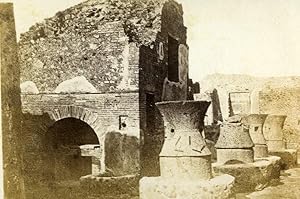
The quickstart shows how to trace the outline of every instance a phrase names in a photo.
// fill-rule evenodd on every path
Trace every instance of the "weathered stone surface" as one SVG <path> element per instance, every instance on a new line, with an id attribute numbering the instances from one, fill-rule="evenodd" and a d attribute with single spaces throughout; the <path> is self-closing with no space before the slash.
<path id="1" fill-rule="evenodd" d="M 204 126 L 203 121 L 205 113 L 210 103 L 205 101 L 174 101 L 172 102 L 161 102 L 155 103 L 163 116 L 164 122 L 166 126 L 166 139 L 164 145 L 160 154 L 160 157 L 165 157 L 174 156 L 178 157 L 181 156 L 185 157 L 190 156 L 206 156 L 211 154 L 205 143 L 198 129 L 203 129 Z"/>
<path id="2" fill-rule="evenodd" d="M 252 148 L 254 145 L 251 138 L 249 134 L 249 129 L 244 126 L 241 122 L 242 118 L 242 117 L 237 115 L 232 117 L 231 117 L 225 122 L 221 125 L 220 134 L 220 135 L 217 142 L 215 147 L 217 148 L 221 148 L 226 149 L 226 148 L 230 149 L 239 148 L 241 149 L 246 148 Z"/>
<path id="3" fill-rule="evenodd" d="M 213 163 L 213 171 L 214 175 L 228 174 L 234 176 L 235 180 L 234 191 L 237 192 L 246 192 L 256 190 L 260 190 L 266 187 L 271 180 L 274 179 L 279 178 L 280 174 L 280 158 L 276 156 L 271 156 L 269 157 L 256 159 L 255 162 L 246 164 L 240 164 L 222 165 L 218 163 Z"/>
<path id="4" fill-rule="evenodd" d="M 10 199 L 23 198 L 22 191 L 23 193 L 22 187 L 24 187 L 21 169 L 22 161 L 21 157 L 22 153 L 21 134 L 20 130 L 21 126 L 21 111 L 20 88 L 20 68 L 18 58 L 18 50 L 17 46 L 15 24 L 13 8 L 13 4 L 9 3 L 0 3 L 0 58 L 1 80 L 1 92 L 0 96 L 1 100 L 1 118 L 0 143 L 1 147 L 0 151 L 1 155 L 0 159 L 1 171 L 0 180 L 1 180 L 0 197 Z"/>
<path id="5" fill-rule="evenodd" d="M 77 76 L 79 77 L 75 77 L 69 80 L 65 80 L 64 82 L 60 83 L 54 91 L 54 93 L 97 93 L 97 91 L 95 87 L 90 83 L 87 80 L 84 76 Z"/>
<path id="6" fill-rule="evenodd" d="M 274 151 L 278 150 L 282 150 L 286 148 L 284 142 L 283 127 L 287 116 L 285 115 L 269 115 L 266 120 L 264 125 L 264 129 L 263 132 L 265 137 L 267 141 L 268 149 Z"/>
<path id="7" fill-rule="evenodd" d="M 244 163 L 252 163 L 254 160 L 254 152 L 252 148 L 246 149 L 223 149 L 217 148 L 217 162 L 220 164 L 225 164 Z"/>
<path id="8" fill-rule="evenodd" d="M 284 149 L 286 150 L 276 151 L 269 151 L 269 154 L 272 155 L 277 156 L 281 158 L 280 164 L 282 169 L 287 169 L 295 167 L 297 164 L 297 150 L 291 149 Z"/>
<path id="9" fill-rule="evenodd" d="M 168 128 L 166 128 L 166 138 L 160 155 L 160 162 L 161 176 L 166 178 L 173 177 L 188 179 L 211 179 L 211 153 L 206 144 L 206 143 L 198 129 L 203 129 L 203 119 L 210 102 L 202 101 L 171 101 L 169 102 L 163 102 L 155 103 L 163 116 L 164 122 L 166 124 L 171 128 L 170 132 L 167 132 Z"/>
<path id="10" fill-rule="evenodd" d="M 227 175 L 222 175 L 214 178 L 208 181 L 194 180 L 184 180 L 180 179 L 174 180 L 174 178 L 152 177 L 145 177 L 140 180 L 140 199 L 163 199 L 167 198 L 182 199 L 212 199 L 210 198 L 219 199 L 224 199 L 229 198 L 233 193 L 234 177 Z"/>
<path id="11" fill-rule="evenodd" d="M 203 157 L 160 157 L 160 167 L 161 177 L 167 178 L 174 177 L 178 179 L 185 180 L 189 180 L 187 179 L 194 180 L 192 179 L 205 180 L 209 180 L 211 177 L 211 157 L 209 156 L 205 156 Z"/>
<path id="12" fill-rule="evenodd" d="M 21 89 L 21 93 L 26 94 L 39 94 L 39 91 L 34 82 L 30 81 L 26 81 L 22 83 L 21 83 L 20 87 Z"/>
<path id="13" fill-rule="evenodd" d="M 243 122 L 245 124 L 249 127 L 249 130 L 250 136 L 254 144 L 254 149 L 253 147 L 254 153 L 254 157 L 257 158 L 266 157 L 268 154 L 268 147 L 267 147 L 265 138 L 263 134 L 263 125 L 267 116 L 267 114 L 251 114 L 244 117 Z"/>
<path id="14" fill-rule="evenodd" d="M 114 177 L 104 177 L 91 175 L 87 175 L 80 178 L 80 181 L 81 189 L 83 189 L 85 193 L 90 195 L 91 194 L 95 196 L 102 197 L 106 196 L 107 197 L 114 197 L 118 198 L 118 195 L 122 194 L 126 194 L 130 196 L 127 198 L 133 198 L 133 197 L 138 195 L 139 180 L 139 176 L 134 175 L 130 175 Z"/>
<path id="15" fill-rule="evenodd" d="M 113 176 L 119 176 L 131 174 L 138 174 L 139 170 L 139 141 L 137 137 L 133 136 L 123 135 L 119 132 L 109 132 L 105 134 L 104 149 L 104 161 L 106 168 L 105 170 Z"/>

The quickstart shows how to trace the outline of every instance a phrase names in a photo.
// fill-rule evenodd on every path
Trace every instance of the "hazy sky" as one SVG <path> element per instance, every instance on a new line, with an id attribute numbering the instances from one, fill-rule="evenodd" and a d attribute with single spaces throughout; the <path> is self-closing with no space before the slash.
<path id="1" fill-rule="evenodd" d="M 199 80 L 208 74 L 215 73 L 240 73 L 263 76 L 284 75 L 300 75 L 300 57 L 298 51 L 300 55 L 300 0 L 178 0 L 183 4 L 185 15 L 185 23 L 188 28 L 188 42 L 190 49 L 190 76 L 195 80 Z M 46 17 L 51 17 L 58 11 L 69 7 L 82 1 L 83 0 L 9 0 L 15 2 L 15 12 L 17 29 L 18 33 L 26 31 L 30 26 Z M 0 2 L 7 2 L 7 0 L 0 0 Z"/>

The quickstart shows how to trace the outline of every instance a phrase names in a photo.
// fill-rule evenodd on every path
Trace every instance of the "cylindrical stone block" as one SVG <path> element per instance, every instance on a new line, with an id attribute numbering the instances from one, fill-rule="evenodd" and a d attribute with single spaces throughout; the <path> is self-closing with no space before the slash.
<path id="1" fill-rule="evenodd" d="M 211 166 L 211 157 L 209 156 L 204 156 L 200 157 L 160 157 L 160 166 L 161 176 L 164 177 L 169 178 L 190 179 L 198 179 L 207 180 L 211 178 L 212 177 Z"/>
<path id="2" fill-rule="evenodd" d="M 252 163 L 254 160 L 254 152 L 252 148 L 248 148 L 250 149 L 217 149 L 217 163 L 222 164 L 241 163 Z"/>

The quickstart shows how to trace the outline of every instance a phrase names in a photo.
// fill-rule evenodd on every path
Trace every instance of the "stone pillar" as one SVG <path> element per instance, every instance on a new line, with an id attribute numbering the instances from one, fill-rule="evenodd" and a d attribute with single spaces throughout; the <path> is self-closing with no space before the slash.
<path id="1" fill-rule="evenodd" d="M 90 157 L 92 157 L 92 175 L 96 175 L 100 174 L 101 165 L 100 164 L 100 160 L 101 152 L 100 145 L 82 145 L 80 146 L 81 156 Z"/>
<path id="2" fill-rule="evenodd" d="M 220 135 L 218 140 L 215 146 L 217 151 L 217 163 L 221 164 L 234 163 L 252 163 L 254 160 L 254 156 L 253 147 L 254 145 L 249 134 L 249 130 L 246 126 L 241 123 L 242 117 L 238 115 L 231 117 L 226 121 L 222 125 L 220 131 Z"/>
<path id="3" fill-rule="evenodd" d="M 283 126 L 287 116 L 285 115 L 269 115 L 266 120 L 264 126 L 264 130 L 263 132 L 266 139 L 267 145 L 269 150 L 272 151 L 278 151 L 283 150 L 287 147 L 285 147 L 285 143 L 283 139 Z"/>
<path id="4" fill-rule="evenodd" d="M 253 151 L 254 149 L 254 157 L 257 158 L 267 157 L 268 155 L 268 149 L 265 138 L 263 134 L 263 125 L 267 116 L 267 114 L 251 114 L 247 116 L 246 116 L 243 121 L 248 126 L 249 130 L 250 136 L 254 144 Z"/>
<path id="5" fill-rule="evenodd" d="M 0 3 L 0 57 L 1 79 L 1 108 L 2 112 L 1 131 L 2 138 L 3 160 L 3 179 L 4 189 L 0 188 L 2 190 L 4 190 L 4 196 L 0 196 L 1 198 L 12 199 L 24 197 L 22 190 L 23 184 L 21 176 L 21 146 L 22 135 L 20 131 L 21 127 L 21 110 L 20 87 L 20 69 L 18 59 L 16 36 L 13 8 L 13 4 L 9 3 Z"/>

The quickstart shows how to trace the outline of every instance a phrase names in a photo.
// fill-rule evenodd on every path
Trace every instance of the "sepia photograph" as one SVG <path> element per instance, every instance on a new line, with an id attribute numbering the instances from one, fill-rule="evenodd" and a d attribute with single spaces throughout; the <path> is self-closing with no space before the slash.
<path id="1" fill-rule="evenodd" d="M 296 0 L 53 0 L 0 0 L 0 79 L 1 83 L 0 146 L 0 199 L 300 199 L 300 55 L 300 1 Z"/>

